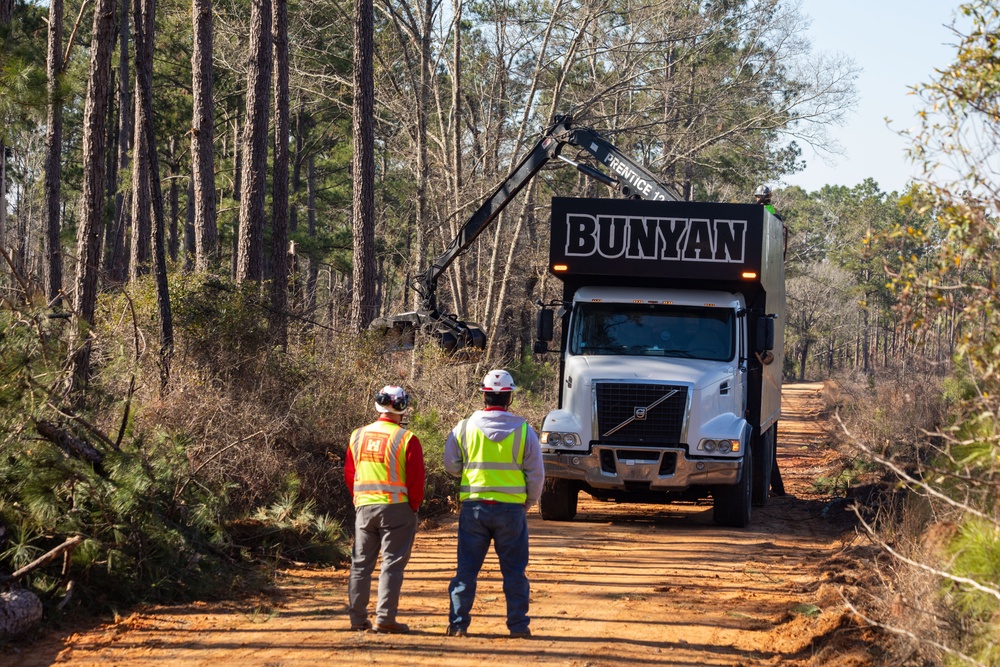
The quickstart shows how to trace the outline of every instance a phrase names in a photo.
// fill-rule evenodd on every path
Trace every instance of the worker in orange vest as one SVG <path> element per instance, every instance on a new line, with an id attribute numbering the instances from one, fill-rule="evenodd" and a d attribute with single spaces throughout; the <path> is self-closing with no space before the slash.
<path id="1" fill-rule="evenodd" d="M 410 628 L 396 619 L 404 571 L 409 559 L 416 532 L 417 512 L 424 496 L 425 470 L 421 443 L 415 435 L 400 425 L 410 400 L 401 386 L 388 385 L 375 395 L 375 408 L 380 414 L 376 421 L 352 432 L 345 464 L 345 479 L 356 510 L 355 535 L 349 582 L 349 613 L 352 630 L 362 631 L 371 629 L 381 633 L 406 633 Z M 368 611 L 372 574 L 380 553 L 382 557 L 374 628 L 368 618 Z"/>

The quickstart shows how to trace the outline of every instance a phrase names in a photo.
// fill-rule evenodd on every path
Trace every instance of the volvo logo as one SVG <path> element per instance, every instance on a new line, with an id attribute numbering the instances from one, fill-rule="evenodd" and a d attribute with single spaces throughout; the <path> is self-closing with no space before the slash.
<path id="1" fill-rule="evenodd" d="M 647 413 L 647 407 L 636 407 L 634 410 L 634 418 L 637 420 L 645 420 Z"/>

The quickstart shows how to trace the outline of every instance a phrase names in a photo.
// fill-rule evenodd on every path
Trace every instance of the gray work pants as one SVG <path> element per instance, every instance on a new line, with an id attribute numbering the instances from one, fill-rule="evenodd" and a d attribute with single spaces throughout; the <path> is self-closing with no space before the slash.
<path id="1" fill-rule="evenodd" d="M 349 612 L 351 625 L 361 625 L 367 620 L 372 575 L 380 552 L 382 556 L 376 612 L 376 623 L 395 622 L 405 567 L 409 559 L 416 532 L 416 514 L 407 503 L 363 505 L 357 508 L 352 562 L 349 580 Z"/>

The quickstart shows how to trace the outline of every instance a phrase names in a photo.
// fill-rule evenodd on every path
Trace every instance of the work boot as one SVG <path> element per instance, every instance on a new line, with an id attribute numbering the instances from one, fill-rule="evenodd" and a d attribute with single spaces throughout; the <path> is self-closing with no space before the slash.
<path id="1" fill-rule="evenodd" d="M 446 631 L 446 636 L 453 637 L 464 637 L 468 636 L 467 631 L 463 628 L 456 626 L 450 625 Z"/>
<path id="2" fill-rule="evenodd" d="M 509 635 L 510 638 L 520 639 L 524 639 L 531 638 L 531 633 L 529 629 L 525 628 L 524 630 L 515 631 L 511 631 Z"/>
<path id="3" fill-rule="evenodd" d="M 369 620 L 365 620 L 361 623 L 351 625 L 351 631 L 366 631 L 372 629 L 372 624 Z"/>
<path id="4" fill-rule="evenodd" d="M 392 621 L 378 621 L 374 627 L 374 631 L 377 633 L 400 634 L 405 634 L 409 632 L 409 627 L 405 624 Z"/>

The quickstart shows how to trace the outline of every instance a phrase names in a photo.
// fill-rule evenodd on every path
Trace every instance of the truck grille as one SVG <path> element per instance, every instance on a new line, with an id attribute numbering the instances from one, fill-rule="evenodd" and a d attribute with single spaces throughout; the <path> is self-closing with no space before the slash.
<path id="1" fill-rule="evenodd" d="M 674 385 L 631 383 L 596 383 L 597 437 L 599 442 L 608 444 L 675 445 L 680 444 L 687 400 L 687 387 Z"/>

